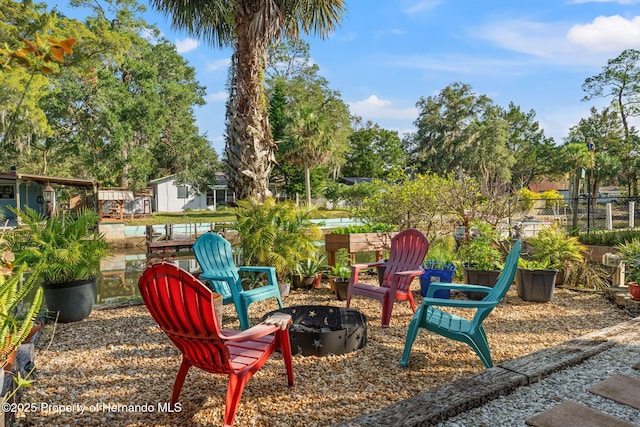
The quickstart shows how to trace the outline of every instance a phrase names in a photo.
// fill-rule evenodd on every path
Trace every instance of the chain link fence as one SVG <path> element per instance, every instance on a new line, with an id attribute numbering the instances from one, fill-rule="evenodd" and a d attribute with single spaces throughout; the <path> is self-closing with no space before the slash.
<path id="1" fill-rule="evenodd" d="M 540 199 L 536 200 L 532 209 L 525 213 L 526 218 L 547 223 L 557 223 L 569 230 L 576 230 L 582 232 L 590 230 L 609 230 L 633 228 L 640 225 L 640 202 L 638 197 L 596 198 L 580 197 L 576 199 L 553 200 L 549 199 Z"/>

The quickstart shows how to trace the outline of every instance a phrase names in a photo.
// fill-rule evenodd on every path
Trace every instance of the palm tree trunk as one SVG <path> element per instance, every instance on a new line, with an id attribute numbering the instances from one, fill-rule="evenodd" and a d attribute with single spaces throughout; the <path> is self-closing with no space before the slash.
<path id="1" fill-rule="evenodd" d="M 307 206 L 311 206 L 311 194 L 310 173 L 310 169 L 308 165 L 305 165 L 305 185 L 307 202 Z"/>
<path id="2" fill-rule="evenodd" d="M 251 5 L 254 1 L 244 0 L 237 6 L 234 24 L 237 37 L 231 68 L 235 73 L 231 78 L 229 99 L 227 109 L 226 161 L 229 168 L 229 188 L 236 194 L 237 200 L 252 197 L 262 201 L 272 195 L 268 188 L 269 176 L 275 160 L 274 151 L 275 147 L 270 130 L 268 119 L 267 101 L 264 92 L 264 76 L 266 45 L 267 41 L 257 41 L 248 35 L 251 22 Z"/>

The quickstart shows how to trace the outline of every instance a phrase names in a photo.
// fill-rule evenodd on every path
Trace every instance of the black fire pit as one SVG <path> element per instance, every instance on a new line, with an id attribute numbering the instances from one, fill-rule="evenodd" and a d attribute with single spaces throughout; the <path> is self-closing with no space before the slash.
<path id="1" fill-rule="evenodd" d="M 290 314 L 292 318 L 292 323 L 289 328 L 292 354 L 300 354 L 304 356 L 316 356 L 339 355 L 361 349 L 366 343 L 367 339 L 366 316 L 355 310 L 342 307 L 326 306 L 312 306 L 303 305 L 282 308 L 266 314 L 263 319 L 276 312 L 280 312 Z"/>

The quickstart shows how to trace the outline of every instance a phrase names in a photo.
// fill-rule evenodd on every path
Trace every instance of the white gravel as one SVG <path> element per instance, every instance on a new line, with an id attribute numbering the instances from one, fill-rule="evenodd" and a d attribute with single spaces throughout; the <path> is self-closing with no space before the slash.
<path id="1" fill-rule="evenodd" d="M 589 392 L 588 389 L 615 374 L 620 374 L 640 379 L 640 371 L 631 367 L 640 360 L 640 333 L 588 359 L 581 364 L 559 371 L 532 385 L 520 388 L 508 395 L 497 398 L 482 406 L 453 417 L 437 426 L 442 427 L 453 427 L 472 426 L 476 427 L 517 426 L 524 426 L 526 420 L 567 400 L 571 400 L 616 417 L 634 423 L 640 423 L 640 410 L 624 405 Z"/>

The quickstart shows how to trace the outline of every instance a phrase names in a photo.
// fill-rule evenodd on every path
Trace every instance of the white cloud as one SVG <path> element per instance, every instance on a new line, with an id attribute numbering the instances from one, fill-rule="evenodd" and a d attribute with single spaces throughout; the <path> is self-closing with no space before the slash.
<path id="1" fill-rule="evenodd" d="M 378 98 L 376 95 L 371 95 L 366 99 L 359 101 L 349 102 L 350 111 L 355 114 L 362 117 L 366 120 L 375 119 L 413 120 L 418 114 L 418 109 L 414 107 L 408 108 L 398 108 L 393 106 L 391 101 Z"/>
<path id="2" fill-rule="evenodd" d="M 565 40 L 566 28 L 565 24 L 559 24 L 521 20 L 506 20 L 492 23 L 484 26 L 477 30 L 473 35 L 479 38 L 494 42 L 497 45 L 510 50 L 540 57 L 552 57 L 567 49 L 567 44 Z"/>
<path id="3" fill-rule="evenodd" d="M 402 10 L 403 13 L 409 15 L 421 12 L 430 9 L 434 8 L 440 4 L 440 0 L 422 0 Z"/>
<path id="4" fill-rule="evenodd" d="M 199 41 L 191 38 L 187 38 L 185 39 L 176 41 L 176 45 L 177 51 L 180 54 L 186 53 L 191 51 L 195 49 L 200 45 Z"/>
<path id="5" fill-rule="evenodd" d="M 626 19 L 617 16 L 613 17 L 597 17 L 592 23 L 584 25 L 571 25 L 565 22 L 539 22 L 524 20 L 513 20 L 494 22 L 470 32 L 471 36 L 490 41 L 501 48 L 531 56 L 531 60 L 546 64 L 579 65 L 595 66 L 603 64 L 613 54 L 617 54 L 623 49 L 640 47 L 640 17 Z"/>
<path id="6" fill-rule="evenodd" d="M 218 91 L 220 92 L 211 93 L 206 95 L 206 98 L 205 98 L 207 102 L 215 102 L 226 101 L 228 95 L 227 93 L 223 91 Z"/>
<path id="7" fill-rule="evenodd" d="M 230 63 L 230 59 L 228 58 L 222 58 L 224 59 L 220 59 L 213 61 L 211 61 L 207 62 L 206 69 L 209 71 L 215 71 L 220 69 L 224 69 L 228 67 Z"/>
<path id="8" fill-rule="evenodd" d="M 378 31 L 377 35 L 380 36 L 403 36 L 407 35 L 407 31 L 402 29 L 394 28 L 396 29 Z"/>
<path id="9" fill-rule="evenodd" d="M 619 15 L 609 16 L 610 17 L 600 16 L 595 18 L 592 23 L 583 25 L 576 25 L 571 28 L 567 35 L 567 39 L 573 44 L 585 47 L 589 50 L 595 52 L 617 52 L 629 48 L 636 48 L 640 47 L 640 15 L 628 20 Z"/>

